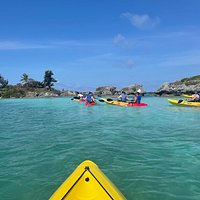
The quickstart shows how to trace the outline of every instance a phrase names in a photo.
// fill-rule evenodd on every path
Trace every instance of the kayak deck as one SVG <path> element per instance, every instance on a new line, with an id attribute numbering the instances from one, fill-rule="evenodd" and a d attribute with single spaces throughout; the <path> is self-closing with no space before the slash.
<path id="1" fill-rule="evenodd" d="M 109 200 L 113 199 L 118 200 L 124 200 L 126 199 L 116 187 L 103 173 L 98 167 L 96 164 L 91 161 L 87 160 L 83 162 L 75 169 L 75 170 L 64 182 L 50 198 L 50 200 L 104 200 Z"/>
<path id="2" fill-rule="evenodd" d="M 180 100 L 168 99 L 169 103 L 174 104 L 172 105 L 185 106 L 200 107 L 200 102 L 190 102 L 182 100 Z"/>
<path id="3" fill-rule="evenodd" d="M 111 99 L 102 99 L 105 103 L 113 105 L 122 106 L 135 107 L 146 106 L 148 105 L 144 103 L 136 104 L 138 103 L 128 102 L 124 102 Z"/>

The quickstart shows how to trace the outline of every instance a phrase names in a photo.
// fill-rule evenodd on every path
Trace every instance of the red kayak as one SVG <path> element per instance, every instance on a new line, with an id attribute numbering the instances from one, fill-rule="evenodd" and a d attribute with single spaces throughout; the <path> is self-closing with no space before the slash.
<path id="1" fill-rule="evenodd" d="M 86 102 L 86 104 L 84 105 L 89 106 L 93 106 L 97 103 L 93 102 L 89 103 L 90 102 Z"/>
<path id="2" fill-rule="evenodd" d="M 86 100 L 84 99 L 80 99 L 79 102 L 86 102 Z"/>
<path id="3" fill-rule="evenodd" d="M 140 107 L 140 106 L 143 107 L 148 105 L 144 103 L 138 103 L 140 104 L 136 103 L 129 102 L 127 106 L 133 107 L 131 106 Z"/>

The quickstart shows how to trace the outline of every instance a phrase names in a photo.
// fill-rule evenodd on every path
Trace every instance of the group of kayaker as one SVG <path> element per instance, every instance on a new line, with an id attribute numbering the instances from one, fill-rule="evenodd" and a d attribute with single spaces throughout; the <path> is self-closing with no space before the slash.
<path id="1" fill-rule="evenodd" d="M 141 97 L 140 92 L 142 91 L 138 90 L 135 95 L 134 94 L 133 100 L 132 100 L 129 102 L 140 104 L 141 100 Z M 129 101 L 129 99 L 127 95 L 123 90 L 122 93 L 118 96 L 117 100 L 118 98 L 118 101 L 127 102 Z"/>
<path id="2" fill-rule="evenodd" d="M 135 104 L 140 104 L 141 102 L 141 90 L 139 89 L 134 95 L 132 100 L 130 100 L 125 92 L 123 90 L 122 93 L 117 97 L 117 101 L 120 102 L 125 102 Z M 92 92 L 87 92 L 89 93 L 85 94 L 84 95 L 78 92 L 76 96 L 76 99 L 79 99 L 86 102 L 87 103 L 91 104 L 92 103 L 96 103 L 95 98 Z M 187 102 L 200 102 L 200 93 L 196 92 L 195 92 L 194 96 L 193 94 L 191 100 L 187 100 Z M 179 103 L 183 101 L 184 100 L 180 100 Z"/>
<path id="3" fill-rule="evenodd" d="M 141 90 L 138 90 L 136 93 L 135 95 L 134 93 L 133 100 L 129 100 L 129 99 L 126 93 L 123 90 L 122 92 L 117 98 L 118 101 L 121 102 L 119 101 L 124 102 L 128 102 L 140 104 L 141 100 Z M 78 92 L 76 98 L 84 100 L 89 103 L 91 103 L 95 102 L 95 100 L 94 96 L 92 92 L 88 92 L 87 94 L 83 95 L 79 93 Z"/>

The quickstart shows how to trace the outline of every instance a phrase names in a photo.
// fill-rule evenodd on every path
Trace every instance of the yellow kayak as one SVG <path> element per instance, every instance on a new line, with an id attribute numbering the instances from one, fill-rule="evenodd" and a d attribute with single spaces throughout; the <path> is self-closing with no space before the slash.
<path id="1" fill-rule="evenodd" d="M 104 174 L 98 167 L 95 163 L 89 160 L 85 160 L 87 161 L 82 162 L 75 170 L 64 182 L 55 192 L 50 198 L 50 200 L 126 200 L 126 199 L 123 195 L 116 187 Z"/>
<path id="2" fill-rule="evenodd" d="M 143 107 L 148 105 L 144 103 L 138 103 L 140 104 L 129 102 L 123 102 L 111 99 L 107 98 L 109 99 L 105 99 L 103 98 L 98 100 L 101 102 L 104 102 L 108 104 L 120 106 L 136 107 Z"/>
<path id="3" fill-rule="evenodd" d="M 193 98 L 193 95 L 189 95 L 183 94 L 182 96 L 186 98 Z"/>
<path id="4" fill-rule="evenodd" d="M 168 99 L 169 103 L 176 105 L 183 106 L 191 106 L 200 107 L 200 102 L 190 102 L 182 100 L 180 100 Z"/>
<path id="5" fill-rule="evenodd" d="M 114 105 L 123 106 L 127 106 L 128 104 L 128 102 L 123 102 L 114 100 L 112 99 L 108 99 L 110 98 L 106 99 L 102 98 L 102 99 L 105 103 Z"/>

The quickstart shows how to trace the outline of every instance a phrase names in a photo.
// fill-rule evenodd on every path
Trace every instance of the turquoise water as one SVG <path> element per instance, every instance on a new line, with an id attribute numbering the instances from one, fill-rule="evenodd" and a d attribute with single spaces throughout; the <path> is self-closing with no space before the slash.
<path id="1" fill-rule="evenodd" d="M 150 105 L 142 108 L 120 107 L 105 104 L 99 102 L 97 106 L 91 107 L 87 107 L 82 103 L 74 102 L 67 98 L 21 99 L 0 100 L 0 193 L 1 199 L 34 200 L 39 200 L 48 199 L 56 189 L 79 164 L 86 159 L 90 159 L 96 163 L 102 170 L 115 184 L 129 200 L 200 200 L 200 108 L 177 107 L 169 104 L 166 98 L 146 97 L 142 100 Z"/>

